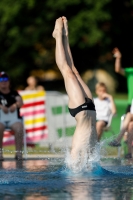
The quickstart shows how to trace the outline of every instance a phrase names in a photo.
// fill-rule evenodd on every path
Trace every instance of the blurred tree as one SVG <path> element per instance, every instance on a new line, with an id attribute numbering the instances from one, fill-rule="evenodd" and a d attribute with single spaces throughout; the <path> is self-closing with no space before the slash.
<path id="1" fill-rule="evenodd" d="M 54 54 L 55 42 L 52 37 L 52 33 L 56 17 L 57 18 L 63 15 L 67 16 L 69 23 L 70 41 L 74 58 L 75 64 L 78 68 L 80 72 L 84 71 L 89 68 L 102 68 L 113 74 L 113 62 L 111 52 L 112 48 L 117 45 L 124 49 L 124 45 L 130 43 L 131 50 L 133 44 L 133 40 L 131 37 L 133 32 L 129 30 L 129 26 L 131 29 L 131 25 L 133 18 L 133 0 L 111 0 L 55 0 L 38 0 L 0 0 L 0 62 L 1 70 L 4 70 L 8 72 L 13 80 L 13 84 L 24 84 L 27 76 L 28 76 L 32 70 L 46 70 L 51 69 L 58 70 L 55 63 Z M 131 36 L 128 38 L 128 34 L 124 28 L 124 25 L 128 30 Z"/>
<path id="2" fill-rule="evenodd" d="M 56 0 L 56 4 L 54 0 L 36 1 L 38 0 L 1 0 L 0 3 L 0 62 L 1 70 L 5 70 L 10 74 L 14 81 L 14 83 L 23 84 L 24 82 L 23 78 L 29 75 L 30 71 L 34 69 L 43 69 L 54 68 L 56 67 L 54 59 L 54 41 L 51 36 L 56 18 L 63 15 L 67 16 L 69 20 L 70 32 L 70 41 L 72 46 L 78 49 L 82 49 L 90 47 L 93 47 L 104 38 L 106 32 L 102 29 L 100 29 L 101 24 L 110 19 L 110 13 L 108 9 L 105 9 L 106 5 L 111 1 L 109 0 L 94 0 L 96 1 L 88 0 L 75 0 L 71 1 L 65 0 Z"/>
<path id="3" fill-rule="evenodd" d="M 20 84 L 24 82 L 23 77 L 28 76 L 31 69 L 43 67 L 48 65 L 51 61 L 49 54 L 50 50 L 51 40 L 49 43 L 49 31 L 49 27 L 46 15 L 48 14 L 45 11 L 45 5 L 43 1 L 38 2 L 34 0 L 15 0 L 17 1 L 9 0 L 2 0 L 0 3 L 0 59 L 1 69 L 8 71 L 13 78 L 14 82 Z M 22 78 L 22 74 L 24 75 Z"/>
<path id="4" fill-rule="evenodd" d="M 71 45 L 75 45 L 75 44 L 81 48 L 85 48 L 84 47 L 96 45 L 97 43 L 98 42 L 102 40 L 104 36 L 104 30 L 100 29 L 100 25 L 111 19 L 111 16 L 109 10 L 105 8 L 107 8 L 107 6 L 111 0 L 83 0 L 75 0 L 71 1 L 61 0 L 56 0 L 56 4 L 54 4 L 54 0 L 49 0 L 47 4 L 53 13 L 56 9 L 56 11 L 66 15 L 67 16 L 69 20 L 70 32 L 70 41 Z"/>

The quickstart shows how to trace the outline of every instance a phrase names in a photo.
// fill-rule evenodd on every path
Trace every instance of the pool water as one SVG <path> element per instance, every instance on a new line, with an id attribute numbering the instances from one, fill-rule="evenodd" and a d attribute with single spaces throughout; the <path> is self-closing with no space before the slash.
<path id="1" fill-rule="evenodd" d="M 15 161 L 12 159 L 8 159 L 0 163 L 0 200 L 23 200 L 50 200 L 57 199 L 66 200 L 64 199 L 73 200 L 124 200 L 129 200 L 133 199 L 133 160 L 113 159 L 114 158 L 103 159 L 98 163 L 94 163 L 93 169 L 88 169 L 88 171 L 78 173 L 74 173 L 66 168 L 64 164 L 64 158 L 47 158 L 45 159 L 30 159 L 22 161 Z"/>

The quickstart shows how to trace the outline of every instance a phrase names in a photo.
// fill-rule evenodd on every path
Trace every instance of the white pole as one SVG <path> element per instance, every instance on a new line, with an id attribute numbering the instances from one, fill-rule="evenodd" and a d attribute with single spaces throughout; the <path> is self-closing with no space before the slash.
<path id="1" fill-rule="evenodd" d="M 66 110 L 65 99 L 63 95 L 63 102 L 62 109 L 63 121 L 62 134 L 63 139 L 66 135 Z"/>
<path id="2" fill-rule="evenodd" d="M 125 114 L 121 116 L 120 129 L 121 131 L 123 123 L 123 122 L 125 118 Z M 119 159 L 121 156 L 121 152 L 122 154 L 125 153 L 120 150 L 122 150 L 121 147 L 118 147 L 118 155 Z"/>
<path id="3" fill-rule="evenodd" d="M 27 148 L 26 135 L 24 123 L 24 116 L 23 119 L 23 135 L 24 149 L 24 158 L 27 159 Z"/>

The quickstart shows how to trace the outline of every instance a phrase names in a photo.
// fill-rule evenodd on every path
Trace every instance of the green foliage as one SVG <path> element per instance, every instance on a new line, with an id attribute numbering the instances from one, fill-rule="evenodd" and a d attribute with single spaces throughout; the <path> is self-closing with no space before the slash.
<path id="1" fill-rule="evenodd" d="M 110 0 L 106 1 L 102 1 L 96 0 L 94 1 L 84 1 L 86 2 L 83 9 L 79 11 L 76 15 L 72 16 L 72 18 L 70 21 L 71 32 L 70 37 L 70 41 L 74 46 L 78 41 L 79 46 L 82 47 L 88 46 L 92 46 L 96 44 L 104 38 L 104 32 L 101 28 L 100 30 L 100 23 L 104 22 L 111 19 L 110 13 L 104 10 L 104 7 L 108 1 L 108 4 Z"/>
<path id="2" fill-rule="evenodd" d="M 48 25 L 45 20 L 45 16 L 43 8 L 45 7 L 44 4 L 37 5 L 37 1 L 33 0 L 27 0 L 29 1 L 23 0 L 17 1 L 9 0 L 2 0 L 0 3 L 0 40 L 1 46 L 0 51 L 1 69 L 8 71 L 15 82 L 17 81 L 19 84 L 24 82 L 21 77 L 22 74 L 28 76 L 32 68 L 39 68 L 41 62 L 42 68 L 45 61 L 45 57 L 48 53 L 45 56 L 43 52 L 47 52 L 46 48 L 49 36 L 49 33 L 45 33 Z M 41 46 L 38 48 L 35 46 Z"/>
<path id="3" fill-rule="evenodd" d="M 1 70 L 7 71 L 11 76 L 15 84 L 24 84 L 26 78 L 29 74 L 31 70 L 36 69 L 42 69 L 46 70 L 50 68 L 55 68 L 54 50 L 55 46 L 55 42 L 52 37 L 52 33 L 55 21 L 54 20 L 60 16 L 66 15 L 69 21 L 70 43 L 73 48 L 75 53 L 82 51 L 85 51 L 84 58 L 80 59 L 88 60 L 87 53 L 88 51 L 95 60 L 98 58 L 95 54 L 95 50 L 92 54 L 92 49 L 94 50 L 95 47 L 101 48 L 100 53 L 101 54 L 108 50 L 109 46 L 112 42 L 112 38 L 110 33 L 112 16 L 111 6 L 112 0 L 41 0 L 1 0 L 0 3 L 0 60 Z M 117 27 L 117 29 L 120 34 L 121 30 Z M 84 66 L 88 67 L 89 60 L 88 62 Z M 77 62 L 79 62 L 78 57 L 77 55 Z M 133 4 L 133 1 L 130 2 Z"/>
<path id="4" fill-rule="evenodd" d="M 100 23 L 102 23 L 111 19 L 111 16 L 109 12 L 105 8 L 110 2 L 112 0 L 100 0 L 102 1 L 96 0 L 75 0 L 71 1 L 65 0 L 57 0 L 55 5 L 53 0 L 49 0 L 47 3 L 48 7 L 52 10 L 53 13 L 56 9 L 56 11 L 61 13 L 64 11 L 69 20 L 70 32 L 70 42 L 73 46 L 77 44 L 81 48 L 88 46 L 92 46 L 96 44 L 101 40 L 102 40 L 104 36 L 104 32 L 100 27 Z"/>

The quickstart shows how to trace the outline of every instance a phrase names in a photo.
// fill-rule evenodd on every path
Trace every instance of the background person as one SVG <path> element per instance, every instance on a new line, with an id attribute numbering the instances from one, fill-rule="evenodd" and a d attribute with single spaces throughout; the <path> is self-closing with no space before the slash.
<path id="1" fill-rule="evenodd" d="M 133 121 L 132 121 L 130 122 L 129 123 L 128 128 L 127 141 L 127 148 L 128 146 L 127 151 L 128 151 L 126 155 L 125 154 L 125 158 L 132 158 L 132 154 L 133 144 Z"/>
<path id="2" fill-rule="evenodd" d="M 19 109 L 23 104 L 22 98 L 21 97 L 18 93 L 18 92 L 11 89 L 10 88 L 10 83 L 9 76 L 4 72 L 0 72 L 0 113 L 1 111 L 0 120 L 0 160 L 3 160 L 2 149 L 2 145 L 3 135 L 5 128 L 11 128 L 11 130 L 13 130 L 15 134 L 16 153 L 16 159 L 22 159 L 22 154 L 23 136 L 23 127 L 22 120 L 19 113 Z M 10 119 L 8 118 L 9 116 L 10 114 Z"/>
<path id="3" fill-rule="evenodd" d="M 121 63 L 122 54 L 121 53 L 118 48 L 114 48 L 113 51 L 114 57 L 116 58 L 115 61 L 115 72 L 116 72 L 124 76 L 126 76 L 127 80 L 128 96 L 128 104 L 126 110 L 126 116 L 123 123 L 122 128 L 120 132 L 120 133 L 117 138 L 109 143 L 110 146 L 119 146 L 122 144 L 120 143 L 123 136 L 125 141 L 128 140 L 127 137 L 128 133 L 126 131 L 128 130 L 128 126 L 131 120 L 131 114 L 130 112 L 131 108 L 131 104 L 133 97 L 133 88 L 132 90 L 133 82 L 133 67 L 126 68 L 122 68 Z M 124 131 L 125 129 L 125 133 Z M 130 130 L 131 132 L 131 129 Z"/>
<path id="4" fill-rule="evenodd" d="M 125 158 L 132 158 L 132 154 L 133 144 L 133 120 L 131 120 L 128 125 L 128 129 L 127 140 L 128 152 L 125 156 Z M 132 115 L 133 113 L 133 99 L 132 102 L 131 108 L 130 111 Z"/>
<path id="5" fill-rule="evenodd" d="M 96 110 L 96 120 L 97 118 L 96 127 L 98 136 L 98 140 L 100 140 L 101 137 L 104 129 L 106 126 L 108 124 L 110 115 L 114 115 L 116 112 L 116 108 L 113 98 L 110 94 L 107 93 L 107 89 L 105 84 L 101 82 L 97 83 L 95 88 L 97 96 L 97 98 L 94 98 L 94 102 Z"/>
<path id="6" fill-rule="evenodd" d="M 38 83 L 37 78 L 33 76 L 29 76 L 27 79 L 27 82 L 28 86 L 24 89 L 27 90 L 39 90 L 37 91 L 41 90 L 44 90 L 44 87 L 40 85 L 38 85 Z"/>
<path id="7" fill-rule="evenodd" d="M 121 60 L 122 56 L 121 53 L 118 48 L 114 48 L 113 51 L 113 52 L 115 59 L 115 72 L 116 72 L 124 76 L 126 76 L 127 80 L 128 96 L 128 104 L 126 109 L 126 113 L 130 112 L 131 103 L 133 98 L 133 67 L 126 68 L 122 68 L 121 64 Z"/>
<path id="8" fill-rule="evenodd" d="M 121 146 L 121 140 L 123 137 L 126 131 L 127 133 L 127 140 L 128 150 L 128 154 L 124 156 L 127 158 L 131 158 L 132 156 L 131 152 L 132 150 L 132 144 L 133 134 L 132 136 L 133 132 L 133 102 L 132 100 L 132 104 L 130 108 L 130 112 L 127 113 L 125 117 L 124 121 L 122 125 L 122 127 L 119 134 L 116 139 L 115 139 L 108 144 L 111 146 L 116 147 Z"/>

